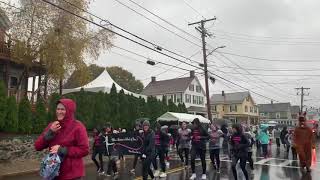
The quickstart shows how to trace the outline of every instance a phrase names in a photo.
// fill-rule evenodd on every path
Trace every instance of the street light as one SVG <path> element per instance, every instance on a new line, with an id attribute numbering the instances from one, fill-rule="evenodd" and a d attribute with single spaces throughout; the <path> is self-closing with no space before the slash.
<path id="1" fill-rule="evenodd" d="M 214 49 L 208 54 L 207 53 L 207 57 L 217 50 L 218 49 L 225 48 L 227 46 L 221 46 L 217 47 Z"/>

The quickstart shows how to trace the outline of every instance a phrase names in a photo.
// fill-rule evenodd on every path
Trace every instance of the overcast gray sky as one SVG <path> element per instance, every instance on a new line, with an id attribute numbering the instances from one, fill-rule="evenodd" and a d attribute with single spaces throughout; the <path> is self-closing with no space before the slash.
<path id="1" fill-rule="evenodd" d="M 316 0 L 228 0 L 132 0 L 187 32 L 198 38 L 197 39 L 178 30 L 143 10 L 128 0 L 95 0 L 91 5 L 90 11 L 129 31 L 166 48 L 187 57 L 194 55 L 201 50 L 200 34 L 192 26 L 188 26 L 188 23 L 200 20 L 204 17 L 208 19 L 216 16 L 217 20 L 206 24 L 208 31 L 214 35 L 207 39 L 209 50 L 225 44 L 226 48 L 220 50 L 221 54 L 216 52 L 208 59 L 211 71 L 235 83 L 280 102 L 289 102 L 299 105 L 300 99 L 293 88 L 302 86 L 311 88 L 310 95 L 305 103 L 310 106 L 318 107 L 320 84 L 318 80 L 320 75 L 320 22 L 318 18 L 320 14 L 320 1 Z M 183 75 L 186 71 L 171 68 L 160 64 L 153 66 L 145 64 L 145 59 L 113 47 L 110 51 L 104 52 L 96 63 L 105 66 L 117 65 L 123 67 L 131 72 L 147 86 L 151 76 L 157 76 L 158 80 L 173 78 Z M 156 60 L 176 65 L 178 62 L 141 47 L 122 38 L 116 36 L 113 44 Z M 219 93 L 223 90 L 227 92 L 246 91 L 217 78 L 217 83 L 209 85 L 211 93 Z M 124 6 L 118 2 L 123 3 L 147 17 L 179 35 L 175 35 L 162 28 Z M 257 103 L 269 103 L 269 100 L 252 93 Z M 202 54 L 198 53 L 192 59 L 202 63 Z M 241 57 L 223 53 L 223 52 L 246 56 L 255 57 L 263 59 L 251 59 L 247 57 Z M 194 70 L 195 68 L 183 64 L 179 65 L 184 68 Z M 134 60 L 119 55 L 118 53 L 136 59 Z M 181 36 L 194 43 L 188 42 L 180 37 Z M 199 75 L 199 79 L 203 82 L 203 77 Z M 164 73 L 165 69 L 171 69 Z M 308 70 L 306 71 L 294 71 L 296 70 Z M 180 58 L 190 63 L 190 61 Z"/>
<path id="2" fill-rule="evenodd" d="M 206 26 L 213 37 L 207 39 L 209 45 L 208 49 L 223 45 L 227 47 L 219 51 L 241 55 L 276 60 L 289 60 L 298 62 L 270 61 L 252 59 L 224 54 L 215 53 L 209 59 L 209 64 L 214 65 L 209 70 L 253 91 L 282 102 L 299 103 L 299 99 L 296 95 L 295 87 L 310 87 L 310 96 L 305 99 L 315 99 L 304 103 L 313 106 L 318 106 L 320 83 L 316 75 L 320 75 L 320 58 L 319 46 L 320 42 L 320 23 L 318 19 L 320 12 L 316 7 L 320 7 L 320 2 L 316 0 L 308 0 L 304 1 L 292 0 L 204 0 L 155 0 L 151 1 L 141 0 L 132 0 L 191 34 L 200 38 L 200 34 L 192 27 L 188 26 L 188 23 L 200 20 L 204 17 L 209 18 L 216 16 L 218 20 L 214 22 L 208 22 Z M 96 0 L 91 7 L 92 12 L 140 36 L 157 43 L 168 49 L 176 51 L 185 56 L 190 56 L 198 52 L 201 48 L 169 32 L 153 23 L 114 0 Z M 101 65 L 118 65 L 130 71 L 146 85 L 151 77 L 165 71 L 156 67 L 169 68 L 162 65 L 150 66 L 118 55 L 113 52 L 124 54 L 142 61 L 146 60 L 113 47 L 112 52 L 105 52 L 97 63 Z M 172 64 L 178 64 L 175 61 L 140 47 L 121 38 L 117 37 L 113 42 L 117 45 L 154 59 Z M 202 45 L 199 40 L 187 35 L 143 10 L 128 0 L 118 0 L 167 28 L 197 44 Z M 216 84 L 210 86 L 211 93 L 220 93 L 223 89 L 227 92 L 242 91 L 244 90 L 217 79 Z M 185 71 L 174 69 L 158 76 L 159 80 L 177 77 L 185 73 Z M 268 100 L 252 94 L 258 103 L 268 103 Z M 199 53 L 192 59 L 201 62 L 203 54 Z M 195 69 L 189 66 L 180 64 L 182 68 Z M 291 70 L 289 71 L 268 71 L 270 70 Z M 309 71 L 292 71 L 294 70 L 311 70 Z M 203 81 L 203 76 L 198 77 Z"/>

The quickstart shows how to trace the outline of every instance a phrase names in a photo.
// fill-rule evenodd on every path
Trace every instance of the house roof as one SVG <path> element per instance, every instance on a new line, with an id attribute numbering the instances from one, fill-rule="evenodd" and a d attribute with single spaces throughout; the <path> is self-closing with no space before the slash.
<path id="1" fill-rule="evenodd" d="M 300 111 L 300 106 L 291 106 L 290 110 L 291 108 L 291 113 L 298 114 Z"/>
<path id="2" fill-rule="evenodd" d="M 246 97 L 250 96 L 250 93 L 248 92 L 237 92 L 233 93 L 225 93 L 225 94 L 223 97 L 222 94 L 214 94 L 211 96 L 210 103 L 213 104 L 229 104 L 242 103 L 245 99 Z"/>
<path id="3" fill-rule="evenodd" d="M 207 111 L 208 110 L 204 107 L 191 106 L 187 108 L 188 112 L 199 112 L 206 113 Z"/>
<path id="4" fill-rule="evenodd" d="M 166 93 L 170 93 L 183 92 L 187 89 L 189 85 L 196 77 L 186 77 L 184 78 L 179 78 L 166 80 L 160 81 L 151 82 L 146 86 L 142 92 L 142 94 L 149 96 L 154 95 L 158 95 Z"/>
<path id="5" fill-rule="evenodd" d="M 276 112 L 286 112 L 290 110 L 291 108 L 291 107 L 290 103 L 274 103 L 272 104 L 259 104 L 259 112 L 269 112 L 267 113 Z"/>

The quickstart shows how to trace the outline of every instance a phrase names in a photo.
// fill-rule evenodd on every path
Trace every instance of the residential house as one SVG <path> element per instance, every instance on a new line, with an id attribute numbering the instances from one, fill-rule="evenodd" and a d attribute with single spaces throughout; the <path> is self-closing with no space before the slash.
<path id="1" fill-rule="evenodd" d="M 187 106 L 188 113 L 200 115 L 207 116 L 205 93 L 198 79 L 195 75 L 195 71 L 191 71 L 189 77 L 178 78 L 158 81 L 155 77 L 151 77 L 151 81 L 144 89 L 141 94 L 148 96 L 153 96 L 160 100 L 162 100 L 165 96 L 167 101 L 172 100 L 175 104 L 183 103 Z"/>
<path id="2" fill-rule="evenodd" d="M 212 110 L 213 117 L 217 119 L 227 119 L 234 123 L 253 124 L 258 124 L 259 122 L 259 110 L 252 97 L 249 92 L 245 92 L 225 93 L 223 90 L 221 94 L 213 94 L 210 101 Z"/>
<path id="3" fill-rule="evenodd" d="M 275 103 L 271 102 L 271 104 L 259 104 L 260 116 L 262 122 L 275 121 L 281 124 L 290 125 L 296 125 L 297 121 L 298 114 L 297 109 L 299 112 L 299 108 L 296 107 L 298 106 L 290 106 L 292 105 L 288 102 L 289 103 Z"/>
<path id="4" fill-rule="evenodd" d="M 290 110 L 291 108 L 291 115 L 292 119 L 298 119 L 300 111 L 300 106 L 291 106 Z"/>
<path id="5" fill-rule="evenodd" d="M 24 65 L 16 62 L 11 58 L 11 53 L 10 49 L 12 44 L 8 33 L 11 23 L 4 11 L 0 9 L 0 81 L 4 82 L 6 90 L 8 96 L 15 96 L 18 101 L 23 97 L 29 93 L 30 100 L 35 91 L 33 88 L 33 92 L 28 92 L 28 85 L 29 77 L 33 77 L 33 87 L 35 83 L 35 77 L 41 75 L 45 74 L 45 70 L 40 65 L 36 63 L 28 68 Z"/>

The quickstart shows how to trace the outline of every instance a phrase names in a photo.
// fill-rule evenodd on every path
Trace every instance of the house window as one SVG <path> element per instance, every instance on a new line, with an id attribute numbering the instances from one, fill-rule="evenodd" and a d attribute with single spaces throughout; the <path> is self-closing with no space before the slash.
<path id="1" fill-rule="evenodd" d="M 266 115 L 264 113 L 260 113 L 260 116 L 264 117 Z"/>
<path id="2" fill-rule="evenodd" d="M 257 107 L 254 107 L 254 113 L 257 113 L 258 109 Z"/>
<path id="3" fill-rule="evenodd" d="M 193 95 L 193 104 L 196 104 L 197 102 L 196 97 L 197 96 Z"/>
<path id="4" fill-rule="evenodd" d="M 281 116 L 280 113 L 276 113 L 276 118 L 279 119 L 280 119 Z"/>
<path id="5" fill-rule="evenodd" d="M 245 112 L 248 112 L 248 106 L 245 106 Z"/>
<path id="6" fill-rule="evenodd" d="M 253 107 L 250 107 L 250 112 L 253 113 Z"/>
<path id="7" fill-rule="evenodd" d="M 178 93 L 177 95 L 176 93 L 176 99 L 177 101 L 175 102 L 180 103 L 182 103 L 182 93 Z"/>
<path id="8" fill-rule="evenodd" d="M 223 111 L 225 111 L 225 108 L 223 104 Z"/>
<path id="9" fill-rule="evenodd" d="M 11 76 L 10 79 L 10 88 L 16 88 L 18 85 L 18 78 L 16 77 Z"/>
<path id="10" fill-rule="evenodd" d="M 185 102 L 187 103 L 191 103 L 191 95 L 190 94 L 186 94 L 185 97 Z"/>
<path id="11" fill-rule="evenodd" d="M 212 105 L 212 109 L 215 113 L 217 110 L 217 106 L 215 104 L 213 107 Z"/>
<path id="12" fill-rule="evenodd" d="M 230 112 L 237 112 L 237 105 L 230 105 Z"/>
<path id="13" fill-rule="evenodd" d="M 200 98 L 200 105 L 203 105 L 204 103 L 204 97 L 200 97 L 202 96 L 198 97 Z"/>
<path id="14" fill-rule="evenodd" d="M 194 91 L 194 85 L 192 84 L 189 85 L 189 90 L 192 91 Z"/>
<path id="15" fill-rule="evenodd" d="M 246 97 L 246 101 L 249 102 L 250 98 L 249 100 L 249 97 Z"/>
<path id="16" fill-rule="evenodd" d="M 201 86 L 196 86 L 196 92 L 201 93 Z"/>

